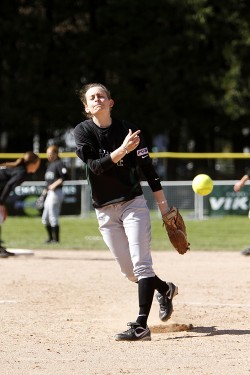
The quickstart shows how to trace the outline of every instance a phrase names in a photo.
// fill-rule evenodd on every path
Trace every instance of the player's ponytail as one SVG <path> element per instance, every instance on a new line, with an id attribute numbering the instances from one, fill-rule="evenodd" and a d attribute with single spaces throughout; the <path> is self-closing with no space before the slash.
<path id="1" fill-rule="evenodd" d="M 27 151 L 29 152 L 25 152 L 22 159 L 19 159 L 23 161 L 22 162 L 21 164 L 29 165 L 30 164 L 34 164 L 39 160 L 39 156 L 33 152 L 31 151 Z"/>

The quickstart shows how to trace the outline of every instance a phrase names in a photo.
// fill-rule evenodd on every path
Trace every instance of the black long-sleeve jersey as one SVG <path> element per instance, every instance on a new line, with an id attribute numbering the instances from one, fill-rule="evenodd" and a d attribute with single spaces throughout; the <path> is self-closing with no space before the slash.
<path id="1" fill-rule="evenodd" d="M 60 158 L 57 158 L 57 159 L 53 161 L 48 163 L 47 168 L 45 174 L 45 178 L 46 186 L 48 186 L 60 178 L 64 181 L 67 177 L 67 170 L 64 164 Z M 61 187 L 62 185 L 58 186 Z"/>
<path id="2" fill-rule="evenodd" d="M 136 149 L 123 157 L 118 163 L 114 163 L 109 154 L 121 146 L 130 129 L 134 132 L 139 129 L 135 125 L 123 120 L 113 119 L 111 125 L 106 128 L 100 128 L 91 119 L 80 123 L 74 128 L 74 134 L 76 145 L 76 155 L 87 165 L 87 172 L 92 191 L 92 198 L 93 206 L 97 208 L 111 204 L 130 200 L 137 196 L 142 194 L 138 170 L 140 168 L 153 191 L 157 191 L 162 189 L 159 178 L 152 164 L 145 142 L 140 132 L 140 143 Z"/>
<path id="3" fill-rule="evenodd" d="M 0 204 L 4 204 L 11 191 L 17 186 L 18 186 L 27 179 L 28 175 L 26 171 L 25 165 L 21 165 L 13 168 L 1 167 L 0 168 Z"/>

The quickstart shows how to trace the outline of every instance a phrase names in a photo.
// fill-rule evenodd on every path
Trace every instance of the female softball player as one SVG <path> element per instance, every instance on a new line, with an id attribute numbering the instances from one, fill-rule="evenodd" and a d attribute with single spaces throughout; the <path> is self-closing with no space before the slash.
<path id="1" fill-rule="evenodd" d="M 42 215 L 42 223 L 45 225 L 48 236 L 46 243 L 59 242 L 59 219 L 60 211 L 63 199 L 63 195 L 62 186 L 64 181 L 67 177 L 67 170 L 59 156 L 59 151 L 57 145 L 50 145 L 47 149 L 48 164 L 45 175 L 45 180 L 46 184 L 47 194 L 44 204 L 44 207 Z"/>
<path id="2" fill-rule="evenodd" d="M 24 153 L 23 157 L 13 162 L 7 162 L 0 164 L 0 227 L 7 217 L 7 211 L 5 205 L 6 200 L 12 190 L 26 180 L 29 173 L 35 173 L 38 169 L 40 165 L 40 159 L 37 155 L 30 151 Z M 15 254 L 9 252 L 3 247 L 0 244 L 0 257 L 7 257 Z"/>
<path id="3" fill-rule="evenodd" d="M 245 185 L 250 179 L 250 170 L 247 170 L 246 174 L 244 174 L 240 180 L 241 181 L 237 181 L 234 186 L 234 190 L 235 192 L 239 192 Z M 250 256 L 250 246 L 247 246 L 246 248 L 241 251 L 242 256 L 243 255 Z M 248 216 L 250 219 L 250 211 L 249 209 Z"/>
<path id="4" fill-rule="evenodd" d="M 150 311 L 155 290 L 159 291 L 156 296 L 160 306 L 159 316 L 162 321 L 169 320 L 173 310 L 172 299 L 178 293 L 178 289 L 173 283 L 163 281 L 156 276 L 153 269 L 150 245 L 151 241 L 151 231 L 150 214 L 142 190 L 138 174 L 138 167 L 142 171 L 152 190 L 162 214 L 166 213 L 169 209 L 168 204 L 161 186 L 159 178 L 151 162 L 147 148 L 140 131 L 133 124 L 115 119 L 111 117 L 111 109 L 114 103 L 109 91 L 106 87 L 98 83 L 84 85 L 80 92 L 80 98 L 84 106 L 87 119 L 76 126 L 74 130 L 74 134 L 76 145 L 76 154 L 87 165 L 88 177 L 92 191 L 92 200 L 97 216 L 100 231 L 104 240 L 120 267 L 122 273 L 130 280 L 138 284 L 139 311 L 137 319 L 133 322 L 128 323 L 129 329 L 115 336 L 116 340 L 136 341 L 141 340 L 151 340 L 151 334 L 147 322 Z"/>

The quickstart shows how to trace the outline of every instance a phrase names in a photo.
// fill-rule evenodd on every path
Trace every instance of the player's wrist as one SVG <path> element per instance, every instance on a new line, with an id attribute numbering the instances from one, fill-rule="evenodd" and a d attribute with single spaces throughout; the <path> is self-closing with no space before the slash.
<path id="1" fill-rule="evenodd" d="M 129 152 L 127 145 L 122 144 L 121 149 L 122 147 L 123 152 L 125 152 L 125 154 L 128 154 Z"/>
<path id="2" fill-rule="evenodd" d="M 157 201 L 157 204 L 160 211 L 162 215 L 163 215 L 167 214 L 170 210 L 170 208 L 169 208 L 167 200 L 162 200 L 164 201 Z"/>
<path id="3" fill-rule="evenodd" d="M 167 202 L 167 200 L 163 200 L 161 201 L 157 201 L 158 206 L 159 205 L 166 204 Z"/>

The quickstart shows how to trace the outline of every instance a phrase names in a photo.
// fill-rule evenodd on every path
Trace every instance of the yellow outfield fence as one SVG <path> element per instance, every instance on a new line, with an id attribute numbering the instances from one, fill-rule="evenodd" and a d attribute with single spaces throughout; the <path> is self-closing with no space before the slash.
<path id="1" fill-rule="evenodd" d="M 165 158 L 188 159 L 246 159 L 250 158 L 250 153 L 232 153 L 228 152 L 216 153 L 202 153 L 182 152 L 154 152 L 149 155 L 153 158 Z M 23 153 L 0 153 L 0 159 L 15 159 L 23 157 Z M 61 158 L 77 158 L 75 152 L 64 152 L 59 154 Z M 39 153 L 39 157 L 43 159 L 47 158 L 46 153 Z"/>
<path id="2" fill-rule="evenodd" d="M 150 153 L 150 156 L 154 158 L 172 158 L 193 159 L 236 159 L 241 159 L 250 158 L 250 153 L 228 153 L 230 152 L 224 153 L 226 152 L 220 153 L 201 153 L 181 152 L 157 152 L 155 153 Z"/>
<path id="3" fill-rule="evenodd" d="M 0 153 L 0 159 L 17 159 L 22 157 L 24 153 Z M 63 152 L 65 153 L 60 153 L 60 157 L 63 158 L 76 158 L 76 154 L 73 152 Z M 41 159 L 45 159 L 47 158 L 47 154 L 45 153 L 38 153 L 38 154 Z"/>

